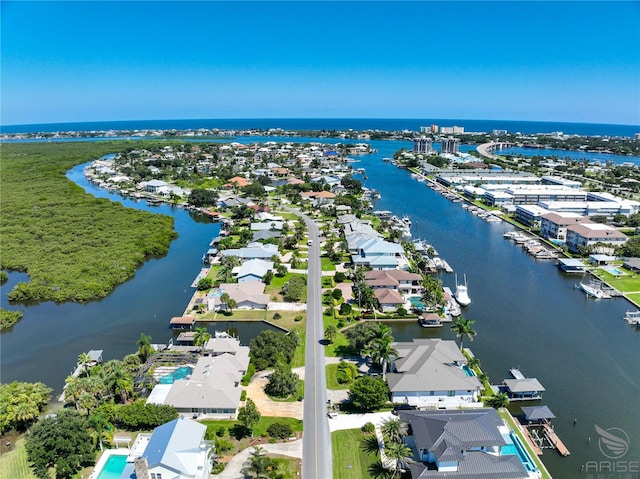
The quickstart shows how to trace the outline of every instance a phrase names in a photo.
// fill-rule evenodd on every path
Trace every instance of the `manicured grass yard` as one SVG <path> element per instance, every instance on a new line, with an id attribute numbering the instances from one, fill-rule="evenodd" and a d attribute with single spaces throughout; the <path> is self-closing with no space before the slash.
<path id="1" fill-rule="evenodd" d="M 332 433 L 332 445 L 333 479 L 369 479 L 372 477 L 368 471 L 369 466 L 377 460 L 377 455 L 365 452 L 362 447 L 361 441 L 364 436 L 360 429 L 352 429 L 348 430 L 336 431 Z"/>
<path id="2" fill-rule="evenodd" d="M 527 450 L 528 453 L 535 463 L 536 467 L 540 470 L 542 475 L 542 479 L 551 479 L 551 477 L 540 459 L 531 449 L 529 445 L 524 437 L 518 428 L 513 418 L 507 409 L 501 409 L 497 411 L 499 415 L 507 424 L 510 429 L 514 430 Z"/>
<path id="3" fill-rule="evenodd" d="M 336 268 L 332 261 L 327 257 L 322 256 L 324 257 L 321 257 L 321 262 L 322 270 L 325 271 L 334 271 L 337 269 Z"/>
<path id="4" fill-rule="evenodd" d="M 327 389 L 334 390 L 340 390 L 349 389 L 350 384 L 340 384 L 337 380 L 337 373 L 339 364 L 327 364 L 326 367 L 326 373 Z"/>
<path id="5" fill-rule="evenodd" d="M 632 294 L 627 294 L 626 297 L 627 297 L 636 304 L 639 305 L 640 305 L 640 293 L 636 293 Z"/>
<path id="6" fill-rule="evenodd" d="M 25 439 L 21 438 L 16 442 L 14 450 L 4 454 L 0 458 L 0 479 L 36 479 L 29 466 L 25 446 Z"/>
<path id="7" fill-rule="evenodd" d="M 267 436 L 267 430 L 270 425 L 277 422 L 289 424 L 294 432 L 299 432 L 303 430 L 303 424 L 302 420 L 286 417 L 279 417 L 263 416 L 254 429 L 254 437 L 263 436 Z M 233 428 L 236 424 L 240 424 L 239 421 L 229 420 L 202 420 L 201 423 L 207 426 L 207 430 L 214 438 L 217 430 L 220 426 L 224 426 L 226 428 L 225 437 L 229 437 L 229 430 Z"/>
<path id="8" fill-rule="evenodd" d="M 616 289 L 621 292 L 640 292 L 640 276 L 629 272 L 623 269 L 620 265 L 616 265 L 616 268 L 628 274 L 617 277 L 610 273 L 600 268 L 595 271 L 598 277 L 599 277 Z"/>
<path id="9" fill-rule="evenodd" d="M 300 367 L 305 365 L 305 351 L 306 335 L 303 330 L 300 334 L 299 339 L 298 345 L 296 348 L 294 355 L 292 359 L 291 366 L 293 368 Z"/>

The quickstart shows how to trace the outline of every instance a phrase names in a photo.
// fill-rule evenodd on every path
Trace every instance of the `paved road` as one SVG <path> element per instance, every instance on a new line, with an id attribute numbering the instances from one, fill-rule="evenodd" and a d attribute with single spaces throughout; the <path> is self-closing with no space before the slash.
<path id="1" fill-rule="evenodd" d="M 310 238 L 313 242 L 309 249 L 308 268 L 307 326 L 306 333 L 305 370 L 305 394 L 303 420 L 304 424 L 302 474 L 303 479 L 330 479 L 332 475 L 332 461 L 331 436 L 329 430 L 327 411 L 327 396 L 325 370 L 324 347 L 320 342 L 324 337 L 321 297 L 321 270 L 318 226 L 308 217 L 296 211 L 293 211 L 302 217 L 307 226 Z"/>

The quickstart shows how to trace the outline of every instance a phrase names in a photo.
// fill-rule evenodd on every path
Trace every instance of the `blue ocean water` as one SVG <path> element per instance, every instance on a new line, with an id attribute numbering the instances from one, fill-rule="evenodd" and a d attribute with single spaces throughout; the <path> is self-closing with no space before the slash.
<path id="1" fill-rule="evenodd" d="M 280 119 L 188 119 L 154 120 L 111 121 L 17 125 L 0 125 L 0 133 L 23 133 L 69 131 L 104 131 L 108 130 L 175 129 L 181 130 L 202 128 L 237 129 L 258 129 L 281 128 L 287 130 L 374 130 L 397 131 L 405 130 L 418 131 L 420 127 L 435 124 L 441 126 L 462 126 L 469 132 L 489 132 L 495 129 L 503 129 L 511 132 L 532 133 L 547 133 L 561 131 L 566 134 L 614 136 L 632 137 L 636 133 L 640 133 L 640 126 L 636 125 L 519 121 L 507 120 L 426 119 L 376 119 L 322 118 L 284 118 Z"/>

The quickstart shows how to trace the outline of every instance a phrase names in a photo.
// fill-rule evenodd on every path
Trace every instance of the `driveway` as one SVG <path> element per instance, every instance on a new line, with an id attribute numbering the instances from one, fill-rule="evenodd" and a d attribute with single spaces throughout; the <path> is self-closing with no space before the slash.
<path id="1" fill-rule="evenodd" d="M 254 449 L 251 447 L 242 451 L 233 457 L 227 464 L 223 472 L 217 475 L 210 475 L 211 478 L 220 479 L 243 479 L 246 477 L 242 472 L 242 468 L 249 458 Z M 264 444 L 260 446 L 269 453 L 298 458 L 302 459 L 302 439 L 290 442 L 271 444 Z"/>
<path id="2" fill-rule="evenodd" d="M 267 396 L 264 389 L 268 382 L 268 375 L 273 371 L 264 371 L 255 375 L 254 377 L 246 388 L 247 393 L 247 397 L 252 399 L 255 403 L 257 408 L 263 416 L 271 416 L 292 417 L 298 419 L 303 419 L 304 401 L 284 402 L 274 401 Z M 298 373 L 302 380 L 303 374 Z M 295 372 L 299 372 L 296 368 Z"/>

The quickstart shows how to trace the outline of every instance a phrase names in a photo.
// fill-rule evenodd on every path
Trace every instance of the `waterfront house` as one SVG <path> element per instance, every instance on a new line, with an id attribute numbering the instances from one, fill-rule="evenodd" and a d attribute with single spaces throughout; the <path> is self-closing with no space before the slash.
<path id="1" fill-rule="evenodd" d="M 204 440 L 206 426 L 190 419 L 184 418 L 179 418 L 155 428 L 151 435 L 141 434 L 134 444 L 133 451 L 142 447 L 146 441 L 142 454 L 133 461 L 127 463 L 120 477 L 130 479 L 206 479 L 211 469 L 214 449 L 212 442 Z"/>
<path id="2" fill-rule="evenodd" d="M 383 312 L 391 312 L 395 311 L 398 307 L 403 306 L 404 302 L 403 296 L 397 291 L 392 289 L 384 288 L 379 288 L 374 290 L 374 295 L 380 307 Z"/>
<path id="3" fill-rule="evenodd" d="M 239 345 L 238 339 L 230 338 L 225 338 L 225 343 L 208 342 L 204 349 L 211 355 L 201 357 L 195 366 L 187 366 L 192 368 L 191 374 L 185 378 L 176 380 L 171 384 L 161 383 L 156 385 L 147 399 L 147 403 L 170 405 L 176 408 L 180 416 L 207 419 L 236 419 L 242 390 L 241 380 L 247 370 L 250 359 L 248 348 Z M 230 347 L 230 342 L 238 342 L 234 347 Z"/>
<path id="4" fill-rule="evenodd" d="M 567 273 L 582 273 L 586 272 L 586 266 L 581 260 L 573 258 L 558 258 L 558 267 L 563 271 Z"/>
<path id="5" fill-rule="evenodd" d="M 234 177 L 229 179 L 227 184 L 225 186 L 230 187 L 228 186 L 233 186 L 241 188 L 252 184 L 251 181 L 246 178 L 240 176 L 236 176 Z"/>
<path id="6" fill-rule="evenodd" d="M 477 401 L 482 386 L 479 380 L 466 365 L 466 359 L 454 341 L 447 341 L 439 339 L 415 339 L 411 342 L 397 342 L 392 344 L 398 352 L 398 357 L 392 361 L 391 370 L 387 377 L 392 402 L 399 403 L 406 403 L 420 407 L 458 407 L 462 405 L 468 406 Z"/>
<path id="7" fill-rule="evenodd" d="M 636 272 L 640 272 L 640 258 L 626 258 L 624 261 L 623 265 L 625 269 Z"/>
<path id="8" fill-rule="evenodd" d="M 376 270 L 365 272 L 364 276 L 366 284 L 372 287 L 374 290 L 383 288 L 395 290 L 402 294 L 419 294 L 422 290 L 421 284 L 422 280 L 421 275 L 400 270 Z"/>
<path id="9" fill-rule="evenodd" d="M 240 266 L 233 268 L 233 276 L 237 278 L 238 283 L 242 283 L 254 281 L 261 281 L 264 276 L 268 271 L 273 270 L 273 261 L 266 261 L 259 259 L 253 259 L 245 262 Z"/>
<path id="10" fill-rule="evenodd" d="M 139 187 L 140 187 L 146 192 L 155 194 L 159 188 L 166 187 L 169 185 L 165 182 L 160 180 L 151 180 L 147 182 L 143 182 L 139 183 Z"/>
<path id="11" fill-rule="evenodd" d="M 524 479 L 530 477 L 518 456 L 513 453 L 513 449 L 504 449 L 512 441 L 509 431 L 494 409 L 483 408 L 475 410 L 418 411 L 408 410 L 399 411 L 399 418 L 408 424 L 410 434 L 404 438 L 404 442 L 414 451 L 414 462 L 409 464 L 412 479 L 442 478 L 479 479 Z"/>
<path id="12" fill-rule="evenodd" d="M 271 244 L 265 244 L 257 242 L 252 242 L 247 245 L 247 247 L 242 248 L 221 250 L 219 253 L 220 256 L 235 256 L 242 260 L 259 259 L 270 260 L 275 255 L 279 255 L 278 246 Z"/>
<path id="13" fill-rule="evenodd" d="M 235 300 L 237 305 L 236 309 L 266 309 L 270 299 L 269 294 L 264 294 L 265 284 L 260 281 L 251 281 L 240 283 L 222 283 L 219 287 L 219 294 L 208 297 L 207 307 L 209 311 L 219 310 L 227 306 L 220 299 L 222 293 L 227 293 L 231 299 Z"/>
<path id="14" fill-rule="evenodd" d="M 357 244 L 357 253 L 352 255 L 352 261 L 355 266 L 367 266 L 377 270 L 388 269 L 396 269 L 400 263 L 404 260 L 404 252 L 403 247 L 399 244 L 386 241 L 376 238 L 371 238 L 362 241 Z"/>

